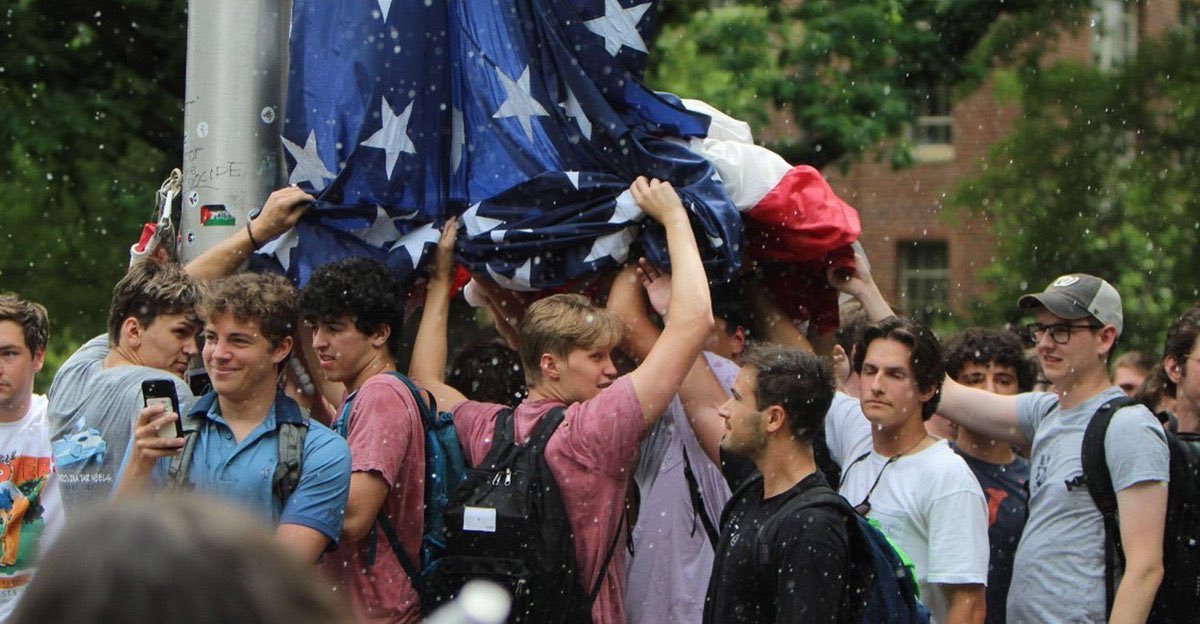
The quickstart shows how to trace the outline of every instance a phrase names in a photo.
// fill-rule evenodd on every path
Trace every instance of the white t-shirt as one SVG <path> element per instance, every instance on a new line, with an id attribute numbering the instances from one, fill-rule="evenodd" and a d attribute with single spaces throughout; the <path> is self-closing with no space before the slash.
<path id="1" fill-rule="evenodd" d="M 31 578 L 37 561 L 61 529 L 64 519 L 46 416 L 47 399 L 35 394 L 29 411 L 20 421 L 0 424 L 0 622 L 6 621 Z"/>
<path id="2" fill-rule="evenodd" d="M 878 477 L 878 483 L 869 498 L 871 508 L 868 515 L 909 558 L 915 567 L 922 600 L 929 608 L 936 622 L 945 622 L 949 604 L 939 584 L 986 584 L 989 558 L 988 512 L 985 498 L 977 480 L 967 465 L 942 439 L 916 454 L 902 456 L 889 464 L 889 458 L 872 451 L 865 459 L 844 467 L 840 492 L 853 506 L 861 504 Z"/>
<path id="3" fill-rule="evenodd" d="M 855 459 L 872 450 L 871 425 L 863 413 L 859 399 L 839 391 L 835 393 L 834 398 L 826 415 L 825 422 L 826 443 L 829 449 L 831 458 L 844 470 Z"/>

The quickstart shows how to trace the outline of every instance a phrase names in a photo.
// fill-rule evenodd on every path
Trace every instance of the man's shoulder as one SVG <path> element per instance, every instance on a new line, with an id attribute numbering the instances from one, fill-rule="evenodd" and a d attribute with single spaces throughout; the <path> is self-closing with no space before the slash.
<path id="1" fill-rule="evenodd" d="M 383 404 L 396 409 L 416 414 L 418 409 L 413 393 L 405 383 L 395 375 L 388 373 L 381 373 L 367 379 L 358 390 L 355 396 L 355 405 L 370 404 Z M 361 411 L 360 416 L 371 416 L 381 413 L 377 410 Z"/>
<path id="2" fill-rule="evenodd" d="M 776 514 L 781 530 L 774 531 L 777 537 L 786 535 L 790 536 L 829 530 L 843 531 L 847 524 L 848 513 L 846 507 L 848 503 L 822 479 L 818 482 L 810 483 L 795 492 Z"/>
<path id="3" fill-rule="evenodd" d="M 928 489 L 936 493 L 949 493 L 964 487 L 973 487 L 975 491 L 979 489 L 977 478 L 966 460 L 952 449 L 947 441 L 941 439 L 927 449 L 912 456 L 908 472 L 916 473 L 928 481 Z"/>
<path id="4" fill-rule="evenodd" d="M 349 458 L 349 447 L 345 439 L 322 423 L 310 418 L 307 425 L 307 432 L 305 436 L 305 454 L 315 453 L 328 454 L 332 456 L 343 455 Z"/>
<path id="5" fill-rule="evenodd" d="M 631 377 L 627 374 L 620 377 L 594 397 L 585 401 L 573 403 L 566 406 L 568 416 L 587 415 L 596 414 L 608 417 L 615 416 L 636 416 L 639 420 L 642 416 L 642 409 Z"/>

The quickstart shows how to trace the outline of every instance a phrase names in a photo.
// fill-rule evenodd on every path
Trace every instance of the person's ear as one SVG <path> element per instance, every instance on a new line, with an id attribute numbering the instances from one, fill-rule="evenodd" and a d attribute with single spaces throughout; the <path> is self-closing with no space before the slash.
<path id="1" fill-rule="evenodd" d="M 120 345 L 135 349 L 140 347 L 145 329 L 146 329 L 137 318 L 133 316 L 128 316 L 122 323 L 120 327 L 119 337 Z"/>
<path id="2" fill-rule="evenodd" d="M 1099 356 L 1107 358 L 1111 358 L 1112 354 L 1112 350 L 1117 338 L 1117 331 L 1115 327 L 1111 325 L 1106 325 L 1097 332 L 1099 340 L 1097 347 Z"/>
<path id="3" fill-rule="evenodd" d="M 935 385 L 925 391 L 923 391 L 919 397 L 920 403 L 925 403 L 931 400 L 936 393 L 938 392 L 939 388 Z"/>
<path id="4" fill-rule="evenodd" d="M 771 405 L 762 412 L 764 416 L 764 430 L 769 433 L 773 433 L 787 428 L 788 424 L 787 414 L 781 406 L 777 405 Z"/>
<path id="5" fill-rule="evenodd" d="M 290 354 L 293 342 L 293 338 L 290 336 L 285 336 L 280 342 L 272 351 L 271 357 L 274 364 L 279 364 Z"/>
<path id="6" fill-rule="evenodd" d="M 385 323 L 381 323 L 376 327 L 374 331 L 369 337 L 369 341 L 372 346 L 377 349 L 385 346 L 389 340 L 392 330 L 391 326 Z"/>
<path id="7" fill-rule="evenodd" d="M 1183 365 L 1187 362 L 1185 361 L 1182 363 L 1172 355 L 1166 355 L 1163 361 L 1163 367 L 1169 379 L 1174 383 L 1178 385 L 1183 381 L 1184 376 Z"/>
<path id="8" fill-rule="evenodd" d="M 34 373 L 40 372 L 43 367 L 45 359 L 45 349 L 43 348 L 33 353 L 33 365 Z"/>
<path id="9" fill-rule="evenodd" d="M 734 360 L 739 359 L 743 352 L 744 352 L 747 341 L 745 326 L 738 325 L 731 336 L 731 353 Z"/>
<path id="10" fill-rule="evenodd" d="M 560 378 L 561 374 L 559 367 L 558 358 L 549 353 L 543 353 L 539 361 L 539 367 L 543 378 L 549 380 L 556 380 Z"/>

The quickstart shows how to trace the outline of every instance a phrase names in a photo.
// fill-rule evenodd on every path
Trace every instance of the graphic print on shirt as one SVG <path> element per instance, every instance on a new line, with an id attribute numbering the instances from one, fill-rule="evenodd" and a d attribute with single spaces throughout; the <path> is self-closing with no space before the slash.
<path id="1" fill-rule="evenodd" d="M 11 454 L 0 456 L 0 590 L 13 586 L 13 575 L 30 568 L 38 558 L 37 548 L 45 525 L 41 496 L 52 469 L 51 458 L 45 457 L 15 456 Z"/>

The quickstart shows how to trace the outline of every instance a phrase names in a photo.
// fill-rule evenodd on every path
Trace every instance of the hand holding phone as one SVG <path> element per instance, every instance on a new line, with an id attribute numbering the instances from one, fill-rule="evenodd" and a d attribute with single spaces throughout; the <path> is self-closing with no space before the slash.
<path id="1" fill-rule="evenodd" d="M 142 382 L 142 392 L 145 406 L 162 405 L 165 412 L 172 412 L 179 416 L 179 405 L 173 381 L 164 379 L 158 380 L 147 380 Z M 178 417 L 173 423 L 173 426 L 167 425 L 159 428 L 157 432 L 160 438 L 173 438 L 184 437 L 181 423 Z"/>

